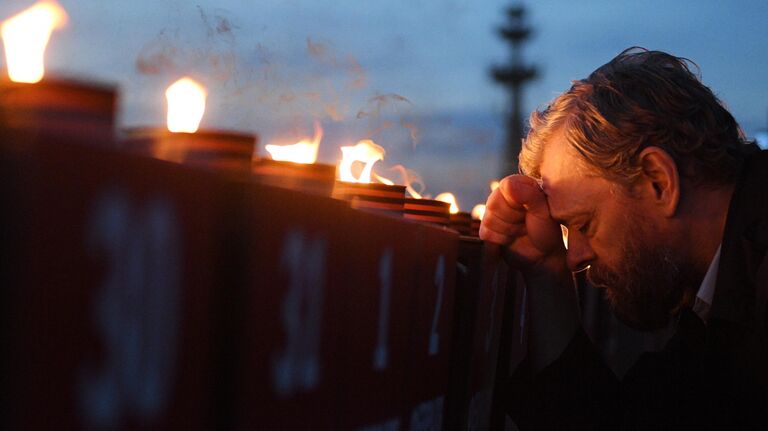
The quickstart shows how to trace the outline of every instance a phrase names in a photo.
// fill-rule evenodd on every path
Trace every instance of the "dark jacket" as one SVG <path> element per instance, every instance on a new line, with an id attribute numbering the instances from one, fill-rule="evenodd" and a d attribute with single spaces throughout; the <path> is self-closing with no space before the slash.
<path id="1" fill-rule="evenodd" d="M 684 310 L 680 315 L 675 333 L 662 351 L 644 353 L 620 381 L 608 368 L 584 332 L 579 330 L 559 359 L 533 377 L 524 360 L 508 384 L 506 401 L 508 413 L 521 430 L 573 429 L 697 429 L 768 429 L 768 321 L 766 317 L 768 278 L 768 150 L 751 155 L 745 164 L 730 204 L 721 250 L 721 257 L 713 301 L 706 326 L 691 310 Z"/>

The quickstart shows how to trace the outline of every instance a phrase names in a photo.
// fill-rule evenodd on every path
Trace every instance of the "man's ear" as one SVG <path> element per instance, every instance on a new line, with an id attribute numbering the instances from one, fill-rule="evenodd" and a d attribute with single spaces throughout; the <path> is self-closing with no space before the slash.
<path id="1" fill-rule="evenodd" d="M 675 215 L 678 207 L 680 196 L 680 182 L 678 169 L 676 163 L 669 153 L 662 148 L 651 146 L 643 150 L 639 156 L 639 161 L 646 184 L 651 188 L 650 192 L 654 202 L 666 217 L 671 217 Z"/>

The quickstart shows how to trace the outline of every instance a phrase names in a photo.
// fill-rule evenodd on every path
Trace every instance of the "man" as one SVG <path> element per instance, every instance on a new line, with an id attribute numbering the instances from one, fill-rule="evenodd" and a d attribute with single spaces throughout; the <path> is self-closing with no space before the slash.
<path id="1" fill-rule="evenodd" d="M 768 429 L 768 353 L 766 309 L 768 270 L 768 153 L 746 143 L 734 118 L 688 68 L 688 61 L 662 52 L 630 48 L 574 85 L 542 111 L 533 113 L 520 156 L 521 175 L 506 177 L 488 199 L 480 237 L 505 246 L 508 263 L 521 271 L 527 285 L 529 346 L 527 359 L 517 369 L 508 387 L 507 411 L 521 429 Z M 574 286 L 574 274 L 584 275 L 593 287 L 602 288 L 616 316 L 632 327 L 649 331 L 669 331 L 670 337 L 662 351 L 644 353 L 620 381 L 605 365 L 580 326 Z M 562 244 L 567 231 L 567 249 Z"/>

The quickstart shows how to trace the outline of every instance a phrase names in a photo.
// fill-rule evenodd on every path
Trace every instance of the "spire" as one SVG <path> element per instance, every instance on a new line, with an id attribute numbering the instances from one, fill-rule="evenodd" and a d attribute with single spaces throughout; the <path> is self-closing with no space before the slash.
<path id="1" fill-rule="evenodd" d="M 537 77 L 538 73 L 535 66 L 526 65 L 522 57 L 522 45 L 530 38 L 532 30 L 525 22 L 525 8 L 521 5 L 516 5 L 508 8 L 506 12 L 507 22 L 498 30 L 500 37 L 510 44 L 511 51 L 510 60 L 507 64 L 493 67 L 491 71 L 493 79 L 498 83 L 506 87 L 510 94 L 510 111 L 507 120 L 507 134 L 504 164 L 502 168 L 502 176 L 518 172 L 518 155 L 521 148 L 521 142 L 524 136 L 523 129 L 522 108 L 522 87 L 528 82 Z"/>

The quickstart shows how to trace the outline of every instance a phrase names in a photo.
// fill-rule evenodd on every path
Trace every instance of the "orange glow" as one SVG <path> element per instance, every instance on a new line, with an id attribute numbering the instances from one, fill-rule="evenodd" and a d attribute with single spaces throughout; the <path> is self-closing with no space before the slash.
<path id="1" fill-rule="evenodd" d="M 165 93 L 168 107 L 167 114 L 167 127 L 170 132 L 176 133 L 180 132 L 193 133 L 197 131 L 201 120 L 205 111 L 205 107 L 207 94 L 206 89 L 201 85 L 188 77 L 183 77 L 169 86 Z"/>
<path id="2" fill-rule="evenodd" d="M 339 165 L 339 169 L 340 180 L 348 182 L 361 183 L 370 183 L 373 165 L 378 161 L 384 158 L 385 150 L 370 140 L 361 140 L 354 146 L 349 146 L 341 147 L 342 155 L 342 159 Z M 362 162 L 364 166 L 359 176 L 355 177 L 352 171 L 352 167 L 355 162 Z"/>
<path id="3" fill-rule="evenodd" d="M 43 0 L 3 22 L 0 30 L 3 40 L 9 79 L 14 82 L 33 83 L 41 81 L 44 75 L 44 53 L 53 30 L 61 27 L 66 23 L 68 18 L 66 12 L 59 4 L 52 0 Z"/>
<path id="4" fill-rule="evenodd" d="M 375 173 L 371 174 L 374 176 L 376 180 L 383 184 L 390 185 L 395 185 L 395 183 L 391 180 L 387 178 L 381 176 Z"/>
<path id="5" fill-rule="evenodd" d="M 472 210 L 471 214 L 472 218 L 478 220 L 482 220 L 486 209 L 486 206 L 483 204 L 477 204 Z"/>
<path id="6" fill-rule="evenodd" d="M 566 226 L 561 225 L 562 238 L 565 248 L 568 249 L 568 230 Z"/>
<path id="7" fill-rule="evenodd" d="M 319 145 L 323 136 L 323 130 L 319 122 L 315 120 L 314 127 L 314 136 L 312 140 L 306 139 L 302 140 L 297 143 L 290 145 L 266 145 L 265 148 L 273 160 L 286 161 L 302 164 L 312 164 L 316 162 L 318 153 Z"/>
<path id="8" fill-rule="evenodd" d="M 406 188 L 406 190 L 411 196 L 412 197 L 416 199 L 422 199 L 423 197 L 420 193 L 416 192 L 411 185 L 407 185 Z"/>
<path id="9" fill-rule="evenodd" d="M 490 187 L 491 191 L 495 191 L 499 186 L 500 185 L 500 181 L 496 180 L 492 180 L 490 183 Z"/>
<path id="10" fill-rule="evenodd" d="M 450 214 L 457 214 L 460 210 L 455 197 L 452 193 L 445 192 L 440 194 L 435 197 L 435 200 L 445 202 L 450 204 Z"/>

